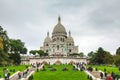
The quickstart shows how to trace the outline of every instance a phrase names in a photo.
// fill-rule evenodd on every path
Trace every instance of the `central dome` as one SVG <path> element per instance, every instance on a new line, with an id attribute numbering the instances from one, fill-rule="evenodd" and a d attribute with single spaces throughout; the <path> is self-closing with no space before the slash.
<path id="1" fill-rule="evenodd" d="M 67 34 L 65 28 L 61 23 L 61 20 L 59 16 L 58 19 L 58 24 L 54 27 L 53 31 L 52 35 L 53 33 L 53 36 L 58 35 L 62 35 L 67 36 Z"/>

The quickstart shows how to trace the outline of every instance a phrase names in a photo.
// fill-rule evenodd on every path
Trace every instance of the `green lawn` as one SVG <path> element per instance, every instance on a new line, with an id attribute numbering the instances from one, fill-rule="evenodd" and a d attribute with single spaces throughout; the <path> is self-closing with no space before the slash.
<path id="1" fill-rule="evenodd" d="M 22 71 L 26 69 L 26 66 L 24 65 L 20 65 L 18 66 L 14 66 L 4 67 L 0 67 L 0 76 L 3 77 L 3 72 L 4 74 L 3 69 L 6 68 L 8 69 L 8 72 L 10 72 L 10 76 L 11 75 L 16 72 L 18 71 Z M 9 70 L 12 70 L 15 69 L 15 72 Z"/>
<path id="2" fill-rule="evenodd" d="M 52 65 L 54 66 L 52 67 L 57 69 L 57 71 L 50 71 L 50 67 L 49 69 L 48 66 L 45 66 L 46 71 L 42 71 L 36 72 L 33 76 L 34 80 L 87 80 L 87 76 L 85 72 L 84 74 L 84 71 L 75 71 L 71 69 L 73 68 L 72 65 Z M 63 68 L 66 68 L 64 67 L 68 68 L 68 71 L 62 71 Z"/>
<path id="3" fill-rule="evenodd" d="M 105 68 L 107 73 L 109 72 L 109 73 L 113 72 L 120 75 L 120 70 L 119 72 L 118 67 L 113 66 L 115 67 L 111 66 L 101 66 L 93 65 L 94 68 L 98 68 L 98 70 L 100 70 L 104 71 Z"/>

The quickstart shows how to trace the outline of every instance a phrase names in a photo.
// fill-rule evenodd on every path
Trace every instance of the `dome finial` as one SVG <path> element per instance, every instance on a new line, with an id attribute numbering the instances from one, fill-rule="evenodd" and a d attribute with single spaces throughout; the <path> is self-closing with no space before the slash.
<path id="1" fill-rule="evenodd" d="M 49 36 L 49 32 L 47 32 L 47 36 Z"/>
<path id="2" fill-rule="evenodd" d="M 69 30 L 69 36 L 71 36 L 71 32 Z"/>
<path id="3" fill-rule="evenodd" d="M 61 23 L 61 19 L 59 15 L 58 19 L 58 23 Z"/>

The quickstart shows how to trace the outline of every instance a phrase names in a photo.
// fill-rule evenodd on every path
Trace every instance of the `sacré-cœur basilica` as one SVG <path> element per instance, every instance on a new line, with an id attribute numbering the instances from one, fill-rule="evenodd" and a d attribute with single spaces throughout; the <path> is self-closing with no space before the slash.
<path id="1" fill-rule="evenodd" d="M 40 50 L 42 50 L 46 53 L 48 53 L 48 56 L 43 56 L 41 57 L 37 54 L 33 56 L 21 56 L 21 64 L 33 64 L 37 62 L 43 63 L 54 64 L 62 64 L 77 63 L 87 63 L 87 59 L 86 57 L 74 56 L 69 56 L 69 55 L 74 53 L 78 53 L 78 46 L 75 46 L 73 36 L 72 38 L 70 30 L 68 33 L 68 36 L 65 28 L 61 23 L 61 19 L 59 15 L 58 20 L 58 22 L 56 26 L 55 26 L 53 30 L 51 38 L 49 35 L 49 32 L 47 32 L 47 35 L 44 41 L 43 46 L 40 47 Z"/>
<path id="2" fill-rule="evenodd" d="M 47 37 L 45 38 L 44 43 L 42 47 L 40 49 L 47 53 L 51 56 L 68 56 L 70 54 L 74 53 L 78 53 L 78 46 L 75 46 L 74 41 L 74 40 L 71 35 L 71 34 L 70 30 L 67 37 L 67 33 L 65 28 L 61 23 L 61 19 L 62 18 L 58 17 L 58 22 L 56 26 L 54 28 L 52 33 L 52 37 L 49 36 L 49 32 L 47 33 Z"/>

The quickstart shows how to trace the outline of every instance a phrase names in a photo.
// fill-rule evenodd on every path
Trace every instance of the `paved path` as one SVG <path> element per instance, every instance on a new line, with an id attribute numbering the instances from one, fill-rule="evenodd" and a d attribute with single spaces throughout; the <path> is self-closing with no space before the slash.
<path id="1" fill-rule="evenodd" d="M 90 72 L 87 70 L 83 71 L 94 79 L 92 80 L 106 80 L 104 79 L 100 79 L 100 72 L 98 71 L 94 71 Z M 74 64 L 75 68 L 77 68 L 79 70 L 81 69 L 75 65 Z"/>
<path id="2" fill-rule="evenodd" d="M 98 78 L 101 80 L 106 80 L 104 76 L 104 73 L 103 75 L 103 79 L 101 79 L 100 78 L 100 71 L 91 71 L 93 72 L 89 72 L 96 78 Z"/>

